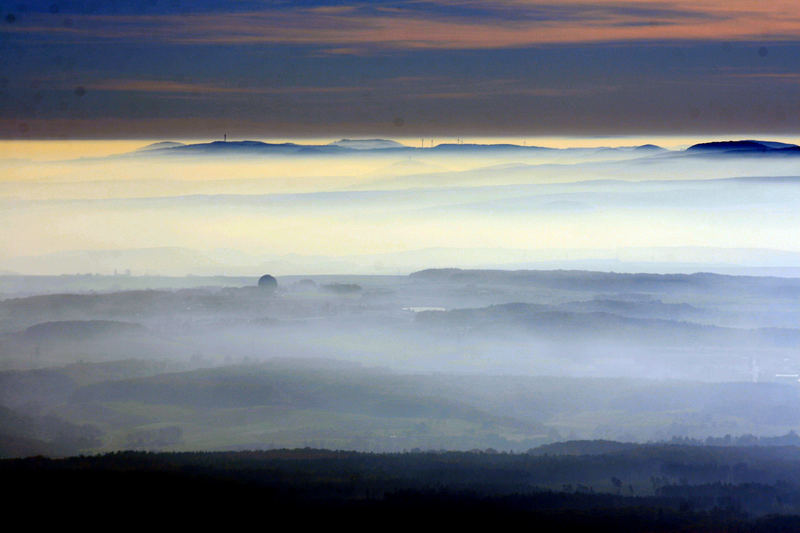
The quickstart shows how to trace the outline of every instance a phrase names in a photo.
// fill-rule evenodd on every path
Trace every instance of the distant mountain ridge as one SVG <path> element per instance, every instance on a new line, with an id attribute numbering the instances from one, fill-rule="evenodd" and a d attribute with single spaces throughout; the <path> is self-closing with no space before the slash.
<path id="1" fill-rule="evenodd" d="M 772 141 L 750 140 L 738 140 L 736 141 L 725 141 L 702 143 L 693 145 L 686 150 L 687 153 L 742 154 L 763 154 L 800 155 L 800 146 L 791 144 Z"/>
<path id="2" fill-rule="evenodd" d="M 393 140 L 380 138 L 360 139 L 344 138 L 325 144 L 272 143 L 251 140 L 202 142 L 187 144 L 170 141 L 157 142 L 138 149 L 129 155 L 197 155 L 201 154 L 238 155 L 280 155 L 347 154 L 371 152 L 406 152 L 467 153 L 472 152 L 489 153 L 508 152 L 519 153 L 575 151 L 587 151 L 617 153 L 627 152 L 642 157 L 654 156 L 670 152 L 676 155 L 800 155 L 800 145 L 764 140 L 739 140 L 717 141 L 694 144 L 685 150 L 672 151 L 653 144 L 631 146 L 580 148 L 557 148 L 506 143 L 443 143 L 427 147 L 414 147 L 405 145 Z"/>
<path id="3" fill-rule="evenodd" d="M 428 147 L 411 147 L 389 139 L 352 139 L 345 138 L 326 144 L 271 143 L 251 140 L 233 141 L 216 141 L 187 144 L 169 141 L 157 142 L 138 149 L 130 155 L 223 154 L 251 154 L 256 155 L 279 154 L 295 154 L 299 155 L 348 153 L 359 152 L 408 152 L 433 151 L 437 153 L 494 152 L 558 152 L 564 150 L 623 152 L 654 154 L 669 151 L 661 147 L 651 144 L 636 146 L 580 148 L 556 148 L 505 143 L 492 144 L 458 143 L 443 143 Z"/>

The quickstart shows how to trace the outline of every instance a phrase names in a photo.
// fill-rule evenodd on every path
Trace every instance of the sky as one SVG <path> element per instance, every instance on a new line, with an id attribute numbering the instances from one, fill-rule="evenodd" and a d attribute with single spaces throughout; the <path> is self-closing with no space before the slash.
<path id="1" fill-rule="evenodd" d="M 345 136 L 421 137 L 723 135 L 733 132 L 794 136 L 800 117 L 800 3 L 795 0 L 558 0 L 305 1 L 209 0 L 53 1 L 0 0 L 0 139 L 141 139 L 250 138 L 323 138 Z"/>

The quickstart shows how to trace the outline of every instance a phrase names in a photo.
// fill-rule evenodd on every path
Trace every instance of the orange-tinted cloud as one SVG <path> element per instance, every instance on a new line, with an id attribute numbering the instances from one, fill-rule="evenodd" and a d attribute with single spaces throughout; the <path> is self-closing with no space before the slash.
<path id="1" fill-rule="evenodd" d="M 436 10 L 426 17 L 424 10 L 376 8 L 364 11 L 347 7 L 273 10 L 247 13 L 209 13 L 182 15 L 113 16 L 79 15 L 68 28 L 56 24 L 48 15 L 33 16 L 28 22 L 6 29 L 17 32 L 47 33 L 56 38 L 78 40 L 109 39 L 126 40 L 149 39 L 163 42 L 231 44 L 262 43 L 317 45 L 331 48 L 339 53 L 359 53 L 370 47 L 412 49 L 472 49 L 534 46 L 540 44 L 656 40 L 731 40 L 800 39 L 800 2 L 793 0 L 635 0 L 599 0 L 589 3 L 584 0 L 506 0 L 491 3 L 492 16 L 457 16 Z M 449 2 L 441 0 L 433 3 L 442 6 L 459 6 L 467 10 L 480 4 L 473 2 Z"/>

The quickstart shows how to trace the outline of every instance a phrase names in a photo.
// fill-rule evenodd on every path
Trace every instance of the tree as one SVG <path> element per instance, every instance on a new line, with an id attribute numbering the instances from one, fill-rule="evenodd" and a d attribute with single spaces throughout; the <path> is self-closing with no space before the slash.
<path id="1" fill-rule="evenodd" d="M 258 283 L 258 287 L 264 289 L 274 290 L 278 287 L 277 281 L 274 277 L 268 274 L 265 274 L 259 278 Z"/>
<path id="2" fill-rule="evenodd" d="M 611 477 L 611 481 L 613 485 L 617 490 L 617 493 L 620 494 L 623 483 L 620 479 L 616 477 Z"/>

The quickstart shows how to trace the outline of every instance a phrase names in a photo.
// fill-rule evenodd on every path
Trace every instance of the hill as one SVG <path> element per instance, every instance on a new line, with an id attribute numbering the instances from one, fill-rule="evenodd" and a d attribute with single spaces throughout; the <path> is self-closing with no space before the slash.
<path id="1" fill-rule="evenodd" d="M 736 141 L 726 141 L 702 143 L 693 145 L 686 150 L 687 153 L 702 154 L 723 154 L 738 155 L 757 154 L 780 155 L 800 155 L 800 146 L 790 144 L 771 141 L 747 140 L 740 140 Z"/>
<path id="2" fill-rule="evenodd" d="M 184 143 L 169 141 L 163 141 L 159 142 L 156 142 L 137 149 L 137 152 L 144 152 L 149 151 L 166 149 L 179 147 L 180 146 L 184 146 Z"/>
<path id="3" fill-rule="evenodd" d="M 253 518 L 241 509 L 254 509 L 273 520 L 323 526 L 334 520 L 348 524 L 348 529 L 374 529 L 376 523 L 386 522 L 396 526 L 488 527 L 532 522 L 541 531 L 643 532 L 728 531 L 738 532 L 795 531 L 800 524 L 800 487 L 793 481 L 800 472 L 799 449 L 715 448 L 649 445 L 598 455 L 552 457 L 501 453 L 490 450 L 469 453 L 439 452 L 391 454 L 367 454 L 306 448 L 232 453 L 122 453 L 52 460 L 40 458 L 0 461 L 0 475 L 14 490 L 6 500 L 15 509 L 26 509 L 31 505 L 30 494 L 58 495 L 47 502 L 50 513 L 58 516 L 89 500 L 96 507 L 91 516 L 106 520 L 130 510 L 130 502 L 148 495 L 148 513 L 157 511 L 160 524 L 237 524 Z M 204 510 L 201 516 L 185 511 L 199 506 Z M 136 512 L 128 522 L 136 523 Z"/>

